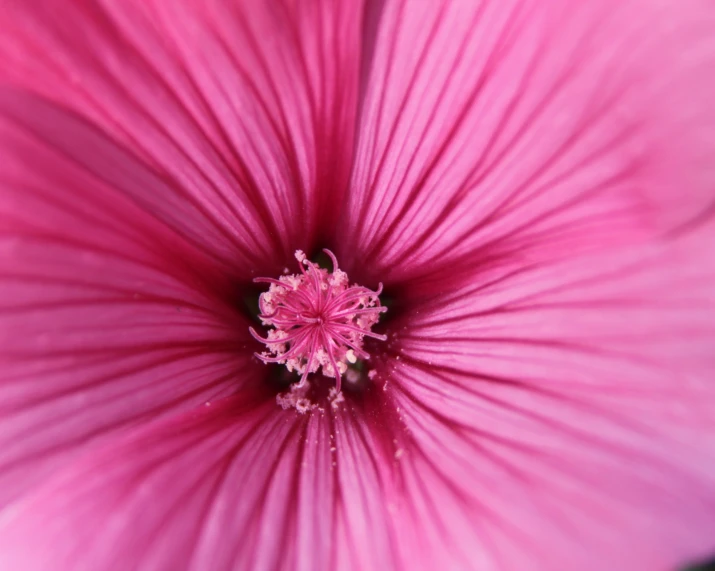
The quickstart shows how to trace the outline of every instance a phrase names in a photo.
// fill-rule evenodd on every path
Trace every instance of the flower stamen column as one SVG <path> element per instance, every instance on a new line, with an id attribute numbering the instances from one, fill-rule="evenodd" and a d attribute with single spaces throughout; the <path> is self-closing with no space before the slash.
<path id="1" fill-rule="evenodd" d="M 255 355 L 265 363 L 278 363 L 301 375 L 298 387 L 306 385 L 308 375 L 322 369 L 323 376 L 336 378 L 336 392 L 340 392 L 342 375 L 347 371 L 349 364 L 355 364 L 358 359 L 370 359 L 363 347 L 364 337 L 370 337 L 384 341 L 387 337 L 370 331 L 386 308 L 380 304 L 379 296 L 382 291 L 382 284 L 374 291 L 358 285 L 349 285 L 348 275 L 339 268 L 335 255 L 327 248 L 324 252 L 330 257 L 333 267 L 332 273 L 308 260 L 300 249 L 294 254 L 300 265 L 301 273 L 274 278 L 255 278 L 255 282 L 271 284 L 268 291 L 261 294 L 259 299 L 260 319 L 265 326 L 272 327 L 264 338 L 250 328 L 253 337 L 266 345 L 267 351 Z"/>

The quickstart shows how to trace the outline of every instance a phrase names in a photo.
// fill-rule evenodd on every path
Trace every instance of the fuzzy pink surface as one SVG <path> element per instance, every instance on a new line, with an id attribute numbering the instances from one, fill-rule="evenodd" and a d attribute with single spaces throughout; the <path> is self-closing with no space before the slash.
<path id="1" fill-rule="evenodd" d="M 0 569 L 29 571 L 178 570 L 570 569 L 667 570 L 715 551 L 715 89 L 715 4 L 702 0 L 604 0 L 324 1 L 0 0 L 0 467 Z M 323 247 L 332 249 L 352 281 L 375 290 L 381 281 L 394 304 L 373 330 L 389 339 L 372 345 L 370 383 L 338 405 L 301 413 L 278 407 L 241 302 L 256 276 L 279 276 L 297 248 L 312 253 Z"/>

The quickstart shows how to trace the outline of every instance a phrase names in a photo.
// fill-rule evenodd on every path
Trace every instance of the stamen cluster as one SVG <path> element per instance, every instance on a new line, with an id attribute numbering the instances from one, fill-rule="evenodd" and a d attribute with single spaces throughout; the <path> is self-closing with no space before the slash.
<path id="1" fill-rule="evenodd" d="M 383 289 L 381 283 L 376 291 L 349 283 L 347 274 L 339 269 L 337 259 L 327 248 L 325 252 L 330 258 L 334 267 L 332 273 L 308 260 L 301 250 L 295 252 L 302 273 L 274 278 L 255 278 L 255 282 L 270 284 L 269 290 L 261 294 L 259 299 L 260 319 L 265 326 L 272 327 L 265 338 L 250 329 L 254 338 L 266 345 L 268 350 L 256 355 L 265 363 L 279 363 L 302 376 L 297 386 L 304 386 L 309 375 L 321 369 L 324 376 L 336 378 L 337 393 L 341 386 L 341 376 L 359 359 L 368 359 L 369 355 L 363 348 L 364 337 L 386 340 L 385 336 L 371 332 L 372 327 L 387 308 L 381 305 L 378 297 Z"/>

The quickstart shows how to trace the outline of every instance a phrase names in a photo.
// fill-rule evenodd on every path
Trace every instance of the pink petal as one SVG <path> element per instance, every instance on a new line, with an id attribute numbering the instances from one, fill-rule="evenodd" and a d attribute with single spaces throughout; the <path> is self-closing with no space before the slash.
<path id="1" fill-rule="evenodd" d="M 363 244 L 361 251 L 336 252 L 347 268 L 366 266 L 375 280 L 403 280 L 429 269 L 463 267 L 496 253 L 513 252 L 526 260 L 542 260 L 639 239 L 694 218 L 713 202 L 715 140 L 712 136 L 715 92 L 715 10 L 712 3 L 694 0 L 679 3 L 638 0 L 589 2 L 562 0 L 464 1 L 448 2 L 388 2 L 380 20 L 359 128 L 356 161 L 342 235 L 345 244 Z"/>
<path id="2" fill-rule="evenodd" d="M 152 197 L 155 214 L 185 233 L 202 234 L 224 261 L 246 265 L 289 258 L 296 247 L 305 247 L 335 225 L 337 200 L 346 189 L 351 159 L 360 66 L 361 3 L 317 0 L 277 2 L 270 0 L 175 2 L 133 0 L 118 3 L 95 0 L 48 2 L 4 2 L 0 31 L 1 78 L 66 104 L 90 119 L 147 162 L 167 184 Z M 137 196 L 139 189 L 124 191 Z"/>
<path id="3" fill-rule="evenodd" d="M 413 516 L 427 526 L 421 541 L 422 557 L 438 560 L 453 552 L 464 563 L 477 560 L 484 569 L 672 569 L 715 551 L 715 386 L 712 381 L 715 365 L 715 254 L 704 245 L 715 243 L 715 229 L 712 225 L 686 237 L 532 268 L 499 268 L 447 293 L 411 300 L 420 310 L 394 325 L 399 334 L 399 360 L 395 360 L 389 383 L 412 440 L 403 459 L 407 495 L 419 511 Z"/>
<path id="4" fill-rule="evenodd" d="M 305 416 L 292 412 L 277 412 L 275 404 L 243 396 L 239 399 L 229 398 L 162 425 L 142 429 L 103 451 L 74 464 L 37 492 L 13 507 L 0 524 L 0 568 L 32 570 L 48 569 L 76 571 L 121 568 L 220 570 L 239 569 L 283 569 L 288 570 L 397 568 L 391 548 L 400 530 L 389 529 L 390 487 L 374 443 L 354 415 L 326 413 Z"/>
<path id="5" fill-rule="evenodd" d="M 42 487 L 7 507 L 0 522 L 0 566 L 11 569 L 194 568 L 511 568 L 578 569 L 671 567 L 713 548 L 715 499 L 712 372 L 715 366 L 712 230 L 706 226 L 712 200 L 712 68 L 712 7 L 692 0 L 673 8 L 639 0 L 575 3 L 564 0 L 387 4 L 379 21 L 366 15 L 364 60 L 356 59 L 362 13 L 359 3 L 249 2 L 229 11 L 224 4 L 137 2 L 68 2 L 51 18 L 53 3 L 9 3 L 0 25 L 1 77 L 64 104 L 73 114 L 13 90 L 0 95 L 0 210 L 0 318 L 2 324 L 0 440 L 1 503 L 41 481 Z M 298 241 L 316 242 L 330 236 L 337 223 L 344 257 L 377 279 L 405 286 L 398 302 L 415 311 L 394 314 L 391 343 L 379 362 L 389 385 L 342 412 L 297 416 L 264 399 L 244 345 L 247 324 L 230 297 L 235 278 L 275 263 Z M 359 144 L 344 220 L 336 216 L 346 189 L 357 106 Z M 142 422 L 209 401 L 213 403 L 196 413 L 136 428 Z M 123 426 L 131 435 L 114 440 Z"/>
<path id="6" fill-rule="evenodd" d="M 91 441 L 132 423 L 186 409 L 214 396 L 235 391 L 249 374 L 264 374 L 250 359 L 252 345 L 247 331 L 248 321 L 241 313 L 236 285 L 224 277 L 213 259 L 132 202 L 124 190 L 139 190 L 149 200 L 160 197 L 167 187 L 149 168 L 83 123 L 36 100 L 5 91 L 0 92 L 0 284 L 0 506 L 15 498 Z M 54 143 L 63 136 L 74 144 L 59 146 Z"/>

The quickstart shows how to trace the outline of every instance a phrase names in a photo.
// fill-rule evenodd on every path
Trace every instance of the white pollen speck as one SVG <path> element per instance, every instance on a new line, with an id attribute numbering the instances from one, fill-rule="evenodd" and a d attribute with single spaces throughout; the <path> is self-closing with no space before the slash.
<path id="1" fill-rule="evenodd" d="M 394 455 L 395 459 L 400 459 L 404 453 L 404 450 L 402 449 L 397 449 Z"/>
<path id="2" fill-rule="evenodd" d="M 349 362 L 353 364 L 357 362 L 357 359 L 352 349 L 349 349 L 346 353 L 346 357 Z"/>
<path id="3" fill-rule="evenodd" d="M 276 402 L 283 410 L 287 410 L 294 407 L 299 414 L 304 414 L 315 409 L 318 405 L 312 402 L 307 396 L 310 386 L 309 382 L 302 386 L 292 385 L 289 391 L 276 395 Z"/>
<path id="4" fill-rule="evenodd" d="M 336 388 L 332 387 L 329 392 L 328 397 L 330 401 L 332 410 L 337 410 L 340 404 L 346 401 L 342 392 L 338 392 Z"/>

